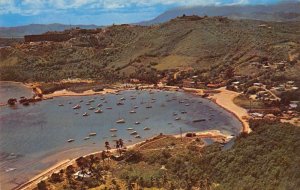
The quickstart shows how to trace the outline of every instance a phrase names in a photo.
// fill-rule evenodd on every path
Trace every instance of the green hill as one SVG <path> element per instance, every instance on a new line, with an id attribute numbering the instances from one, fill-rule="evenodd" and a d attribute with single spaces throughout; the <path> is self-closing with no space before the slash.
<path id="1" fill-rule="evenodd" d="M 259 74 L 259 70 L 250 71 L 249 63 L 253 61 L 266 61 L 273 63 L 285 60 L 292 64 L 286 69 L 287 76 L 297 78 L 300 69 L 299 56 L 300 22 L 267 22 L 248 20 L 232 20 L 222 17 L 208 17 L 186 16 L 177 18 L 165 23 L 155 26 L 116 25 L 101 30 L 97 33 L 91 34 L 78 32 L 71 40 L 63 42 L 40 42 L 20 44 L 7 48 L 0 49 L 0 80 L 27 81 L 57 81 L 68 78 L 85 78 L 110 81 L 126 79 L 130 77 L 149 79 L 168 70 L 192 69 L 196 73 L 211 80 L 220 80 L 220 76 L 231 64 L 237 74 L 250 75 Z"/>

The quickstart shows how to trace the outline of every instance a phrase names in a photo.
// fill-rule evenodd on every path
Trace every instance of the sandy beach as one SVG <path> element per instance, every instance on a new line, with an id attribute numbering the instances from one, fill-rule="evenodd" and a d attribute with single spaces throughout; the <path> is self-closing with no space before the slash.
<path id="1" fill-rule="evenodd" d="M 248 120 L 249 118 L 249 116 L 247 110 L 234 104 L 233 99 L 239 95 L 240 93 L 235 92 L 227 90 L 226 89 L 225 87 L 224 87 L 217 89 L 221 92 L 219 93 L 214 94 L 209 98 L 212 100 L 220 106 L 222 107 L 233 114 L 234 115 L 242 122 L 243 126 L 243 132 L 248 133 L 252 132 L 251 131 Z"/>

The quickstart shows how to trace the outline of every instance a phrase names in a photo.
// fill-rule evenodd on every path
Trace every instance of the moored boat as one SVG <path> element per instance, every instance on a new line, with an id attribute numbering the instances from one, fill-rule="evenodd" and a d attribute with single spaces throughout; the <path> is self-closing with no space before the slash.
<path id="1" fill-rule="evenodd" d="M 112 128 L 111 127 L 110 132 L 116 132 L 118 130 L 114 128 Z"/>
<path id="2" fill-rule="evenodd" d="M 150 128 L 148 127 L 144 127 L 144 130 L 150 130 Z"/>
<path id="3" fill-rule="evenodd" d="M 90 134 L 89 132 L 89 136 L 96 136 L 96 133 L 95 132 L 91 132 Z"/>
<path id="4" fill-rule="evenodd" d="M 134 131 L 129 134 L 131 135 L 137 135 L 138 134 L 137 131 Z"/>
<path id="5" fill-rule="evenodd" d="M 119 123 L 125 123 L 125 121 L 122 117 L 121 119 L 119 119 L 115 122 L 117 123 L 121 124 Z"/>
<path id="6" fill-rule="evenodd" d="M 73 109 L 80 109 L 82 107 L 78 104 L 74 106 Z"/>
<path id="7" fill-rule="evenodd" d="M 89 115 L 86 111 L 83 115 L 84 116 L 88 116 Z"/>
<path id="8" fill-rule="evenodd" d="M 104 112 L 100 109 L 98 109 L 93 112 L 95 113 L 100 113 Z"/>
<path id="9" fill-rule="evenodd" d="M 68 139 L 67 142 L 70 142 L 68 143 L 75 141 L 74 139 Z"/>

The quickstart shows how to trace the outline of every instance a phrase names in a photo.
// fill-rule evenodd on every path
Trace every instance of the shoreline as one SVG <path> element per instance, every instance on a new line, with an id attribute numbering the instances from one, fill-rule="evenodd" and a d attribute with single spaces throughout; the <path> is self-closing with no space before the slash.
<path id="1" fill-rule="evenodd" d="M 231 91 L 225 89 L 225 87 L 222 87 L 216 90 L 220 91 L 217 93 L 210 93 L 210 97 L 205 98 L 210 100 L 218 106 L 224 109 L 231 114 L 237 119 L 241 122 L 242 126 L 241 132 L 251 133 L 248 121 L 243 117 L 248 117 L 247 110 L 236 105 L 232 101 L 239 93 Z M 75 163 L 76 158 L 71 160 L 70 159 L 59 162 L 35 176 L 28 181 L 13 189 L 23 190 L 31 188 L 42 180 L 49 177 L 53 173 L 70 165 Z M 112 93 L 113 94 L 125 90 L 132 90 L 135 88 L 130 88 L 119 85 L 114 86 L 114 88 L 106 89 L 100 92 L 96 92 L 92 90 L 88 90 L 81 93 L 78 93 L 66 90 L 55 91 L 54 93 L 48 94 L 43 95 L 43 100 L 51 99 L 56 97 L 77 96 L 87 96 L 92 95 Z M 216 138 L 220 138 L 224 141 L 233 138 L 232 136 L 224 134 L 217 130 L 209 130 L 211 131 L 193 132 L 197 137 L 202 138 L 209 138 L 213 139 Z M 184 92 L 193 94 L 199 96 L 204 94 L 205 90 L 201 89 L 189 88 L 181 88 Z M 180 89 L 179 87 L 175 86 L 158 86 L 157 88 L 160 90 L 172 91 L 176 91 Z M 131 145 L 127 146 L 128 149 L 133 148 L 140 144 L 145 143 L 155 137 L 151 137 L 144 140 L 140 142 L 135 143 Z M 36 84 L 30 83 L 25 84 L 20 82 L 15 82 L 23 85 L 33 90 L 33 88 L 38 88 L 37 91 L 41 91 Z M 155 89 L 154 85 L 143 85 L 145 86 L 140 86 L 141 90 L 148 90 Z M 178 138 L 185 137 L 186 133 L 182 134 L 168 135 Z M 98 151 L 90 153 L 82 156 L 84 157 L 102 152 L 103 150 Z M 114 152 L 114 149 L 110 150 Z"/>
<path id="2" fill-rule="evenodd" d="M 14 188 L 14 190 L 22 190 L 33 189 L 40 181 L 48 179 L 51 175 L 52 174 L 58 172 L 62 169 L 65 169 L 67 166 L 72 165 L 76 163 L 76 161 L 79 157 L 77 157 L 73 159 L 68 159 L 61 161 L 46 169 L 42 172 L 19 186 Z M 202 139 L 207 138 L 215 139 L 216 142 L 220 142 L 220 141 L 224 142 L 224 139 L 226 139 L 228 143 L 233 137 L 230 135 L 226 135 L 222 133 L 218 130 L 206 130 L 208 131 L 196 132 L 192 132 L 197 135 L 194 137 L 198 137 Z M 156 135 L 136 143 L 126 146 L 126 150 L 136 148 L 140 145 L 142 146 L 148 143 L 149 143 L 153 142 L 156 138 L 161 136 L 162 135 Z M 184 138 L 189 138 L 185 135 L 190 132 L 185 132 L 187 133 L 177 134 L 163 134 L 162 136 L 165 137 L 167 136 L 172 137 L 179 138 L 183 137 Z M 98 154 L 106 150 L 104 149 L 102 150 L 101 150 L 83 155 L 81 157 L 85 157 Z M 113 153 L 118 150 L 114 148 L 109 150 L 112 154 Z"/>

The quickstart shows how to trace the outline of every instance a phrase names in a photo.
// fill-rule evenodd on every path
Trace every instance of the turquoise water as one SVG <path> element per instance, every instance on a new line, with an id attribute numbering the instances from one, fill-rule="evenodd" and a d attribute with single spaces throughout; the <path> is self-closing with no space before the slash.
<path id="1" fill-rule="evenodd" d="M 0 146 L 1 156 L 0 165 L 1 183 L 7 185 L 7 187 L 14 187 L 17 183 L 21 183 L 43 170 L 61 160 L 74 158 L 83 154 L 104 149 L 104 141 L 109 141 L 112 146 L 115 139 L 122 138 L 127 145 L 137 142 L 161 133 L 168 134 L 178 134 L 181 128 L 183 132 L 194 131 L 200 131 L 217 129 L 225 133 L 236 135 L 240 132 L 242 126 L 240 122 L 229 113 L 208 100 L 192 95 L 181 92 L 176 92 L 154 91 L 151 93 L 148 91 L 124 91 L 119 95 L 112 94 L 76 97 L 61 97 L 36 103 L 26 107 L 19 105 L 13 108 L 5 106 L 0 108 Z M 95 110 L 88 110 L 91 106 L 97 108 L 97 104 L 104 104 L 101 108 L 104 113 L 94 113 Z M 134 128 L 142 138 L 138 139 L 131 135 L 127 128 Z M 92 137 L 88 140 L 84 140 L 92 131 L 98 134 Z M 124 117 L 125 123 L 117 124 L 116 120 Z M 126 100 L 122 101 L 125 105 L 116 105 L 123 96 Z M 75 104 L 80 104 L 81 108 L 76 110 L 72 109 Z M 206 119 L 206 121 L 194 123 L 194 119 Z M 90 116 L 82 117 L 83 112 L 87 112 Z M 113 133 L 109 131 L 115 127 L 118 131 Z M 73 138 L 74 142 L 68 144 L 67 140 Z M 137 106 L 136 113 L 129 113 Z M 86 105 L 90 100 L 95 100 L 90 105 Z M 21 93 L 29 90 L 20 88 Z M 144 127 L 151 128 L 145 132 Z M 8 171 L 9 168 L 16 168 L 12 171 Z M 17 89 L 18 87 L 8 87 L 11 89 Z M 151 104 L 152 108 L 145 108 Z M 111 137 L 114 133 L 118 137 Z M 135 125 L 138 120 L 141 124 Z M 110 106 L 113 109 L 105 109 Z M 180 120 L 174 119 L 180 116 Z M 2 92 L 6 92 L 2 88 Z"/>

